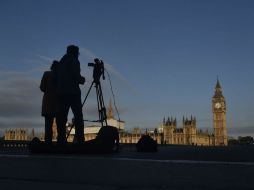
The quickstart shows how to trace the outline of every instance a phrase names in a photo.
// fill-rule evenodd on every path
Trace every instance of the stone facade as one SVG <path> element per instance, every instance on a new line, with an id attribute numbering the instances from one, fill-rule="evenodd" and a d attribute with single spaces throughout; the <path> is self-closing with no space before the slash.
<path id="1" fill-rule="evenodd" d="M 196 124 L 197 124 L 196 119 L 196 118 L 191 116 L 191 118 L 190 119 L 186 118 L 183 117 L 182 126 L 184 127 L 178 128 L 177 127 L 176 123 L 176 119 L 168 118 L 166 122 L 164 118 L 164 120 L 161 126 L 160 125 L 161 131 L 161 135 L 160 133 L 161 139 L 161 143 L 166 144 L 170 144 L 191 145 L 200 145 L 209 146 L 214 145 L 214 136 L 207 131 L 198 130 Z"/>
<path id="2" fill-rule="evenodd" d="M 33 137 L 34 132 L 33 130 L 31 134 L 29 134 L 27 129 L 18 128 L 14 129 L 10 129 L 5 131 L 4 138 L 5 140 L 9 140 L 24 141 L 31 140 Z"/>
<path id="3" fill-rule="evenodd" d="M 164 117 L 162 124 L 158 128 L 152 129 L 148 129 L 142 133 L 140 129 L 137 128 L 130 133 L 124 132 L 120 134 L 120 143 L 137 143 L 142 134 L 148 134 L 155 140 L 160 144 L 190 145 L 213 146 L 228 146 L 228 140 L 226 122 L 226 104 L 225 99 L 222 93 L 222 89 L 218 79 L 215 88 L 215 93 L 212 99 L 213 123 L 213 128 L 214 132 L 209 134 L 208 130 L 204 131 L 200 129 L 197 129 L 197 122 L 195 117 L 185 118 L 183 116 L 182 124 L 182 128 L 177 128 L 177 123 L 176 118 L 168 117 L 167 120 Z"/>

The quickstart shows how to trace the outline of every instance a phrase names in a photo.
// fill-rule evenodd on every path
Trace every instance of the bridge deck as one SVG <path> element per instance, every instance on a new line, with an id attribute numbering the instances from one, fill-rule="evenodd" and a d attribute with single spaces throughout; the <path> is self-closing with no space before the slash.
<path id="1" fill-rule="evenodd" d="M 24 149 L 12 151 L 10 150 L 0 151 L 0 181 L 1 189 L 33 189 L 57 188 L 62 190 L 71 188 L 80 189 L 127 189 L 231 189 L 253 189 L 254 185 L 253 174 L 254 170 L 253 151 L 253 147 L 236 149 L 232 150 L 223 148 L 206 149 L 205 147 L 195 147 L 173 146 L 159 147 L 159 152 L 155 153 L 137 153 L 134 146 L 125 146 L 120 153 L 115 154 L 93 155 L 65 155 L 61 154 L 39 155 L 40 154 L 32 155 Z M 231 154 L 238 157 L 229 159 Z M 224 158 L 218 159 L 218 158 L 224 155 Z M 241 149 L 243 153 L 240 155 Z M 248 159 L 243 157 L 248 156 Z"/>

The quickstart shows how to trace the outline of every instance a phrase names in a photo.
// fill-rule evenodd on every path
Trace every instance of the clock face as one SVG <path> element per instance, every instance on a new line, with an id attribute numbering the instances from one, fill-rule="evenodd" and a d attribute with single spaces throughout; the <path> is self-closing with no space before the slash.
<path id="1" fill-rule="evenodd" d="M 216 104 L 215 102 L 215 108 L 221 108 L 221 104 L 217 102 Z"/>

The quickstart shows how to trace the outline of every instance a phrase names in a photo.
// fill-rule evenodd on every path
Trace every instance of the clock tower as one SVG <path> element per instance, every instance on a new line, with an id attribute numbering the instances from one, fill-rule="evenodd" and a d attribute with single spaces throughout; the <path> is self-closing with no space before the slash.
<path id="1" fill-rule="evenodd" d="M 226 146 L 228 145 L 228 141 L 226 123 L 226 104 L 225 99 L 222 93 L 222 89 L 218 79 L 215 87 L 215 93 L 212 99 L 212 103 L 213 121 L 214 134 L 215 142 L 215 146 Z"/>

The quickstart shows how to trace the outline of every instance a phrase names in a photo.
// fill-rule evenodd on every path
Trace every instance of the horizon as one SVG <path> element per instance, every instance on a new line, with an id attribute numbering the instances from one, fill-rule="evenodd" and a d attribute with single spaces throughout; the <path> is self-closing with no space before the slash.
<path id="1" fill-rule="evenodd" d="M 126 129 L 131 129 L 135 127 L 146 128 L 155 128 L 161 123 L 164 117 L 176 117 L 178 123 L 177 128 L 181 127 L 182 116 L 190 118 L 192 116 L 197 118 L 197 129 L 206 129 L 213 130 L 212 117 L 212 98 L 218 75 L 227 107 L 227 122 L 228 136 L 254 136 L 254 89 L 253 85 L 254 77 L 253 51 L 254 47 L 254 11 L 254 1 L 203 1 L 199 0 L 189 1 L 136 1 L 120 2 L 112 0 L 106 2 L 97 0 L 84 2 L 77 0 L 73 3 L 68 1 L 51 1 L 35 2 L 28 0 L 24 2 L 12 1 L 1 2 L 0 12 L 2 27 L 0 34 L 1 43 L 0 84 L 0 135 L 6 129 L 13 128 L 18 125 L 22 128 L 43 130 L 44 122 L 40 112 L 41 108 L 42 93 L 39 89 L 40 80 L 44 71 L 48 70 L 53 60 L 58 60 L 65 54 L 67 46 L 71 44 L 79 45 L 80 51 L 81 72 L 86 78 L 86 83 L 81 88 L 83 99 L 92 81 L 92 69 L 88 67 L 87 63 L 98 57 L 104 61 L 112 82 L 116 104 L 120 114 L 120 119 L 126 122 Z M 97 118 L 96 102 L 93 89 L 83 110 L 84 118 L 89 119 Z M 102 83 L 103 92 L 106 109 L 112 97 L 108 75 Z"/>

